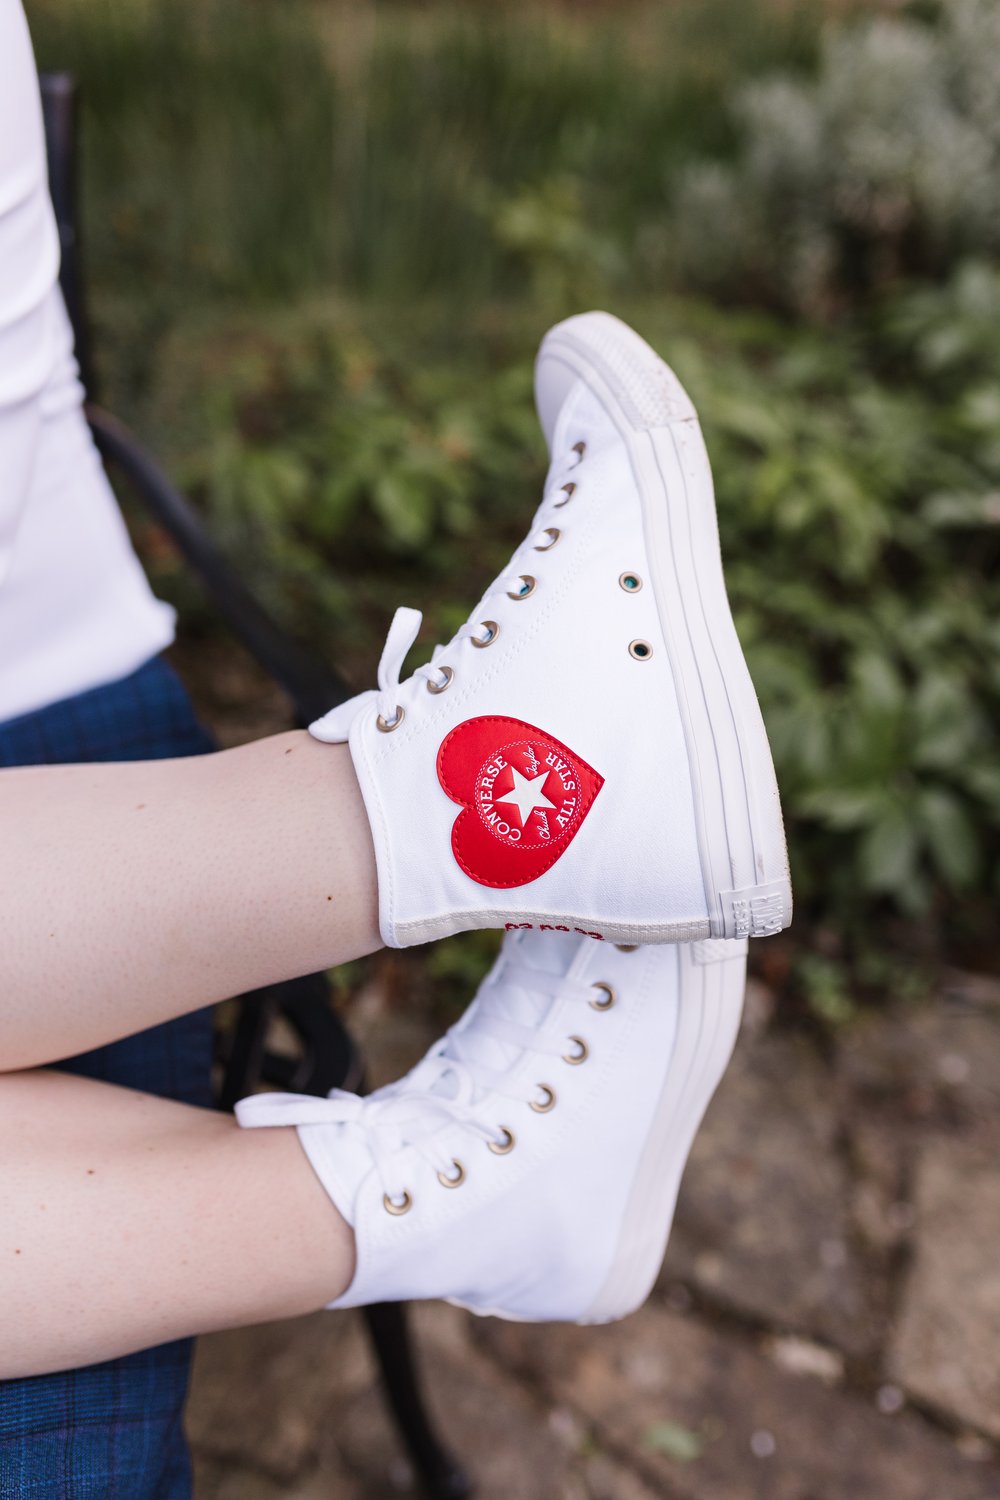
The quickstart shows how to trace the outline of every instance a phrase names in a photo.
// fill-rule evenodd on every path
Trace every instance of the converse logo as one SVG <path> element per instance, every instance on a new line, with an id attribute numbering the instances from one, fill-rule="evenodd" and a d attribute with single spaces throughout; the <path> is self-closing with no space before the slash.
<path id="1" fill-rule="evenodd" d="M 464 807 L 453 827 L 452 848 L 460 867 L 477 883 L 502 888 L 522 885 L 537 878 L 554 864 L 574 837 L 603 784 L 603 778 L 570 749 L 537 727 L 512 718 L 487 716 L 460 723 L 445 739 L 438 754 L 438 777 L 447 796 Z"/>

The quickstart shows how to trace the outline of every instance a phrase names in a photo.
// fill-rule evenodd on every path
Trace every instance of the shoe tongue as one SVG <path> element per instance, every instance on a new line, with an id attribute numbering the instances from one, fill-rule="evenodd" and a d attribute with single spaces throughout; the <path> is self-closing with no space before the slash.
<path id="1" fill-rule="evenodd" d="M 526 931 L 506 938 L 501 957 L 508 962 L 560 978 L 567 975 L 581 939 L 571 934 Z M 505 966 L 485 993 L 490 996 L 490 1013 L 522 1026 L 535 1027 L 541 1023 L 552 1002 L 542 993 L 522 989 L 508 978 Z M 501 1041 L 478 1027 L 475 1019 L 460 1032 L 463 1061 L 497 1072 L 503 1072 L 517 1061 L 522 1051 L 516 1045 Z M 440 1076 L 433 1091 L 444 1097 L 454 1097 L 457 1085 L 456 1075 L 449 1070 Z"/>
<path id="2" fill-rule="evenodd" d="M 519 933 L 515 942 L 508 938 L 505 944 L 504 953 L 510 960 L 543 972 L 563 977 L 567 974 L 579 947 L 580 938 L 571 933 L 553 932 L 541 932 L 532 930 Z"/>

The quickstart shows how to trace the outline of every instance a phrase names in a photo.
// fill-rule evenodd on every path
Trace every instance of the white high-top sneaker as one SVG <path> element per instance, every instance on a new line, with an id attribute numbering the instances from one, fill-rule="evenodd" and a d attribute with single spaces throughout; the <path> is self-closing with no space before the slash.
<path id="1" fill-rule="evenodd" d="M 397 1300 L 443 1298 L 480 1313 L 521 1320 L 600 1322 L 623 1316 L 645 1300 L 662 1262 L 681 1176 L 697 1126 L 730 1057 L 744 994 L 746 941 L 716 940 L 624 951 L 579 937 L 516 932 L 505 939 L 500 957 L 466 1014 L 407 1077 L 363 1099 L 336 1090 L 328 1099 L 284 1094 L 252 1096 L 236 1106 L 241 1126 L 295 1126 L 317 1176 L 356 1236 L 357 1268 L 353 1284 L 334 1308 Z"/>
<path id="2" fill-rule="evenodd" d="M 527 537 L 459 632 L 404 684 L 398 674 L 421 621 L 415 610 L 397 611 L 379 668 L 379 690 L 360 695 L 310 726 L 316 738 L 348 741 L 373 832 L 378 871 L 381 933 L 386 944 L 405 947 L 473 927 L 518 927 L 580 932 L 626 944 L 774 934 L 791 921 L 791 890 L 776 782 L 761 715 L 728 607 L 722 574 L 710 468 L 693 406 L 675 376 L 640 337 L 610 315 L 595 311 L 555 326 L 542 343 L 536 373 L 537 405 L 552 457 L 546 492 Z"/>

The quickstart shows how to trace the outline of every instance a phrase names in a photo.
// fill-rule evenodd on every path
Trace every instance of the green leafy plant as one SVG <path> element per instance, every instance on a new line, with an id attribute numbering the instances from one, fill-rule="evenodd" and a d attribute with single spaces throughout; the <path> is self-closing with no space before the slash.
<path id="1" fill-rule="evenodd" d="M 1000 386 L 1000 354 L 977 331 L 976 314 L 1000 295 L 1000 278 L 969 265 L 946 288 L 896 296 L 871 329 L 831 339 L 756 318 L 737 320 L 693 303 L 624 308 L 671 357 L 703 413 L 715 474 L 729 589 L 772 739 L 787 816 L 800 917 L 836 929 L 846 952 L 865 943 L 894 912 L 939 934 L 959 921 L 986 923 L 1000 882 L 1000 649 L 1000 447 L 990 415 Z M 214 354 L 220 335 L 177 345 L 161 364 L 160 418 L 164 436 L 188 434 L 177 464 L 245 573 L 302 635 L 334 641 L 362 684 L 370 679 L 391 608 L 400 600 L 424 607 L 428 623 L 420 651 L 452 631 L 518 539 L 541 483 L 544 456 L 530 404 L 530 357 L 538 322 L 531 311 L 481 321 L 445 338 L 446 314 L 428 310 L 405 329 L 386 314 L 315 305 L 297 321 L 228 323 L 228 359 L 221 368 Z M 840 1011 L 836 987 L 819 968 L 806 979 L 821 1011 Z"/>

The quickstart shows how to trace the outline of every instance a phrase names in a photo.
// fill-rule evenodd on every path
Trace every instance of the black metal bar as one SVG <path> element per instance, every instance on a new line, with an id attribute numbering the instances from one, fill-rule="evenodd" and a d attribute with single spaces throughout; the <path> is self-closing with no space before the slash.
<path id="1" fill-rule="evenodd" d="M 336 1087 L 358 1092 L 364 1075 L 364 1065 L 360 1052 L 329 1003 L 329 985 L 325 975 L 318 973 L 276 986 L 280 1011 L 300 1037 L 304 1048 L 303 1057 L 286 1085 L 296 1091 L 324 1096 Z"/>
<path id="2" fill-rule="evenodd" d="M 93 396 L 94 391 L 90 349 L 83 297 L 78 228 L 77 87 L 74 79 L 67 72 L 41 74 L 40 85 L 46 138 L 49 186 L 59 234 L 61 252 L 60 283 L 74 335 L 76 356 L 85 389 Z"/>
<path id="3" fill-rule="evenodd" d="M 274 1010 L 273 997 L 268 989 L 240 996 L 235 1029 L 229 1046 L 216 1057 L 223 1063 L 222 1082 L 217 1094 L 216 1105 L 221 1111 L 232 1113 L 238 1101 L 252 1091 L 255 1083 L 262 1075 L 262 1065 L 265 1054 L 266 1035 Z M 218 1031 L 215 1044 L 220 1047 Z"/>
<path id="4" fill-rule="evenodd" d="M 306 724 L 351 695 L 339 674 L 306 651 L 279 629 L 210 539 L 201 518 L 160 469 L 159 465 L 125 425 L 98 406 L 89 404 L 86 412 L 101 458 L 119 469 L 146 507 L 172 539 L 202 582 L 227 623 L 263 668 L 285 688 L 294 703 L 299 723 Z"/>
<path id="5" fill-rule="evenodd" d="M 240 1009 L 236 1027 L 219 1052 L 225 1071 L 217 1102 L 220 1109 L 230 1110 L 261 1081 L 288 1090 L 325 1096 L 335 1087 L 356 1091 L 363 1076 L 363 1058 L 339 1017 L 329 1006 L 329 983 L 322 972 L 272 985 L 240 997 Z M 297 1057 L 267 1050 L 267 1031 L 272 1018 L 279 1013 L 295 1032 L 303 1052 Z"/>
<path id="6" fill-rule="evenodd" d="M 368 1330 L 379 1365 L 386 1396 L 429 1500 L 465 1500 L 473 1494 L 473 1486 L 469 1478 L 440 1444 L 431 1425 L 422 1396 L 408 1324 L 405 1304 L 387 1303 L 370 1305 L 363 1310 Z"/>

